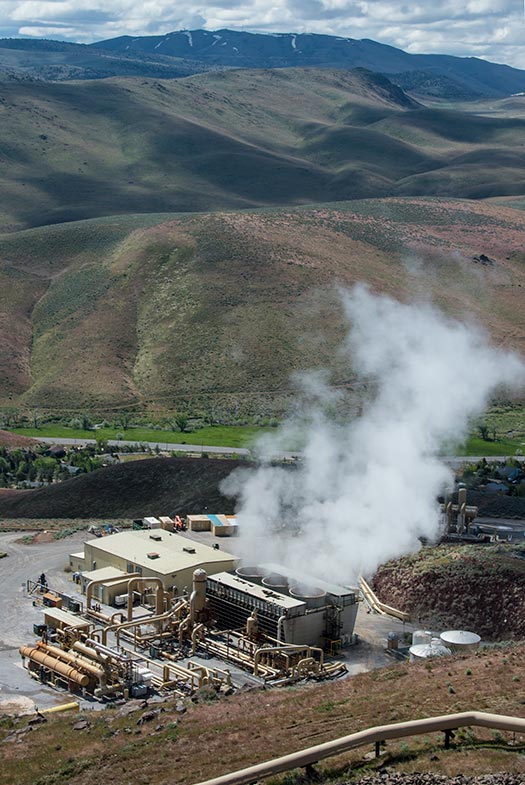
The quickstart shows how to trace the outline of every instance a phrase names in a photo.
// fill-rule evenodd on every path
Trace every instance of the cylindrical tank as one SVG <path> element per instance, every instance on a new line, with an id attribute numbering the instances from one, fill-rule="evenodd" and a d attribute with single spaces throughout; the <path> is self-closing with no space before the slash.
<path id="1" fill-rule="evenodd" d="M 306 602 L 308 608 L 316 608 L 324 606 L 326 602 L 326 592 L 321 588 L 305 584 L 297 583 L 291 583 L 289 589 L 290 596 L 296 599 Z"/>
<path id="2" fill-rule="evenodd" d="M 236 568 L 236 574 L 241 578 L 253 583 L 261 584 L 262 579 L 269 575 L 269 571 L 264 568 L 259 566 L 244 566 Z"/>
<path id="3" fill-rule="evenodd" d="M 461 630 L 451 630 L 441 633 L 440 639 L 444 645 L 450 648 L 453 652 L 468 651 L 478 649 L 481 639 L 478 634 L 472 632 Z"/>
<path id="4" fill-rule="evenodd" d="M 418 645 L 427 644 L 431 642 L 432 636 L 429 631 L 421 630 L 415 630 L 412 634 L 412 645 Z"/>
<path id="5" fill-rule="evenodd" d="M 192 624 L 199 619 L 202 612 L 206 606 L 206 584 L 207 574 L 204 569 L 198 568 L 193 573 L 193 589 L 190 598 L 190 617 Z"/>
<path id="6" fill-rule="evenodd" d="M 80 672 L 70 665 L 37 648 L 21 646 L 19 650 L 22 657 L 27 657 L 32 661 L 58 674 L 67 680 L 75 683 L 82 687 L 88 686 L 90 680 L 88 675 Z"/>
<path id="7" fill-rule="evenodd" d="M 269 589 L 275 590 L 282 593 L 287 591 L 289 587 L 288 584 L 288 579 L 284 576 L 280 574 L 276 573 L 271 573 L 262 579 L 262 585 Z"/>
<path id="8" fill-rule="evenodd" d="M 410 662 L 425 660 L 431 658 L 451 655 L 451 650 L 443 644 L 439 638 L 432 638 L 430 643 L 415 645 L 411 646 L 409 650 L 410 658 Z"/>

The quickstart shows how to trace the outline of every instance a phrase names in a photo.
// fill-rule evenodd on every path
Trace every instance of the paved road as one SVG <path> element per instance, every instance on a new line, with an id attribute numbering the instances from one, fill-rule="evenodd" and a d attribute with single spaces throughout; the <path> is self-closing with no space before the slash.
<path id="1" fill-rule="evenodd" d="M 108 440 L 107 444 L 112 447 L 145 445 L 151 449 L 158 449 L 164 452 L 173 452 L 202 453 L 250 457 L 253 453 L 247 448 L 241 448 L 206 445 L 201 445 L 178 443 L 134 441 L 118 440 Z M 97 444 L 95 439 L 83 439 L 39 437 L 38 441 L 51 444 L 57 444 L 66 446 L 77 445 Z M 290 460 L 301 455 L 300 453 L 289 451 L 281 451 L 275 453 L 275 457 Z"/>
<path id="2" fill-rule="evenodd" d="M 172 452 L 203 453 L 250 457 L 254 454 L 247 448 L 224 447 L 209 445 L 194 445 L 179 443 L 133 441 L 120 440 L 108 440 L 108 445 L 112 447 L 127 446 L 135 446 L 141 444 L 147 445 L 150 449 L 158 449 L 164 452 Z M 442 459 L 453 468 L 458 468 L 464 463 L 477 463 L 485 457 L 489 461 L 503 462 L 510 456 L 506 456 L 449 456 Z M 96 444 L 96 439 L 83 439 L 39 437 L 39 441 L 50 444 L 71 445 L 79 445 Z M 274 457 L 278 459 L 291 460 L 301 457 L 301 451 L 276 451 Z M 525 462 L 525 456 L 511 456 L 515 459 Z"/>

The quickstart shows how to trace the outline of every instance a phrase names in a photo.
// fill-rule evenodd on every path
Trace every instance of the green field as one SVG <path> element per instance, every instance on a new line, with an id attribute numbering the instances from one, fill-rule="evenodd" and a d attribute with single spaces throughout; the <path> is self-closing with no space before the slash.
<path id="1" fill-rule="evenodd" d="M 44 425 L 39 428 L 21 428 L 11 429 L 15 433 L 37 439 L 41 437 L 78 439 L 116 440 L 118 434 L 122 434 L 122 440 L 134 442 L 138 444 L 158 443 L 163 444 L 185 444 L 198 446 L 239 447 L 250 447 L 261 434 L 275 432 L 276 429 L 253 426 L 209 426 L 187 433 L 136 427 L 125 430 L 114 428 L 105 428 L 94 430 L 81 430 L 59 425 Z M 525 435 L 519 435 L 514 438 L 496 438 L 496 440 L 485 441 L 472 433 L 464 446 L 460 446 L 455 450 L 456 454 L 468 456 L 515 456 L 521 449 L 525 454 Z M 288 449 L 298 449 L 296 444 Z"/>
<path id="2" fill-rule="evenodd" d="M 122 440 L 138 443 L 185 444 L 199 446 L 240 447 L 249 447 L 259 435 L 274 429 L 251 426 L 208 426 L 192 432 L 168 431 L 144 428 L 132 428 L 125 430 L 113 428 L 103 428 L 95 430 L 86 430 L 74 429 L 59 425 L 46 425 L 39 428 L 21 428 L 13 429 L 14 433 L 37 439 L 41 437 L 78 439 L 116 440 L 118 434 L 122 434 Z"/>

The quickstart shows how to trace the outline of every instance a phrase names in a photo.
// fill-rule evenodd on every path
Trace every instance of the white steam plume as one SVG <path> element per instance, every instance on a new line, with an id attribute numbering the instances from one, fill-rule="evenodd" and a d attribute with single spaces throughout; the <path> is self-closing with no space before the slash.
<path id="1" fill-rule="evenodd" d="M 471 416 L 484 411 L 491 393 L 499 384 L 516 388 L 525 382 L 525 368 L 519 357 L 489 347 L 482 333 L 448 319 L 428 305 L 404 305 L 385 296 L 377 296 L 361 285 L 343 295 L 344 309 L 351 325 L 345 350 L 353 370 L 365 379 L 373 381 L 375 393 L 360 418 L 347 425 L 335 424 L 317 409 L 309 419 L 302 462 L 294 469 L 264 463 L 256 470 L 237 470 L 223 484 L 222 491 L 238 498 L 238 514 L 244 559 L 253 563 L 276 562 L 323 579 L 346 583 L 354 581 L 359 573 L 370 574 L 384 561 L 419 548 L 419 536 L 434 537 L 439 529 L 439 510 L 436 498 L 445 485 L 452 484 L 452 473 L 438 456 L 445 443 L 465 437 Z M 318 401 L 324 401 L 334 393 L 316 379 Z"/>

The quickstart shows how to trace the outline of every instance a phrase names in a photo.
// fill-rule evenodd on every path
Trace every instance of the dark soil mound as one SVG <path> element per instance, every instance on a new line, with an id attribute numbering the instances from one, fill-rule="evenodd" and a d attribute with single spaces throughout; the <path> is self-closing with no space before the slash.
<path id="1" fill-rule="evenodd" d="M 525 497 L 512 496 L 496 493 L 489 493 L 477 491 L 469 491 L 468 503 L 479 507 L 479 516 L 492 517 L 515 518 L 525 518 Z"/>
<path id="2" fill-rule="evenodd" d="M 155 514 L 198 513 L 206 509 L 222 513 L 233 513 L 234 501 L 220 494 L 219 483 L 239 466 L 239 462 L 232 460 L 177 458 L 153 458 L 108 467 L 50 486 L 32 491 L 19 491 L 0 497 L 0 518 L 136 518 Z"/>

